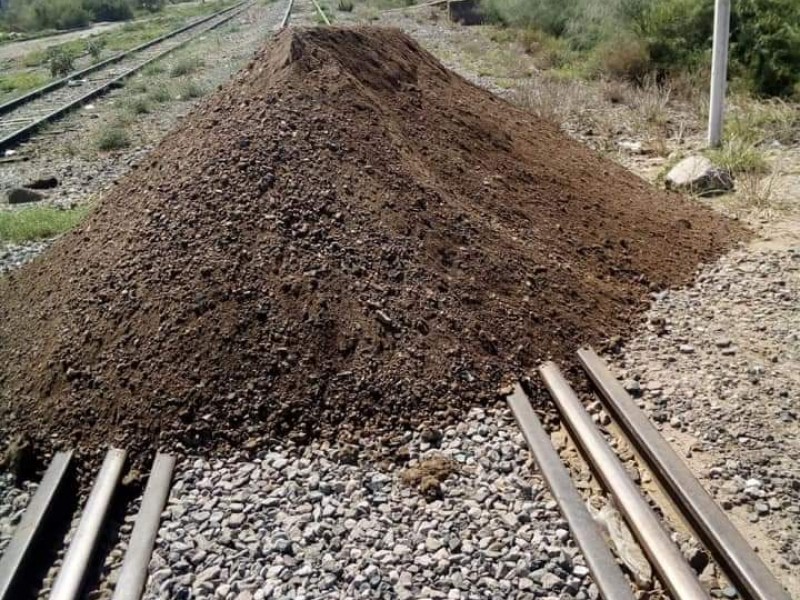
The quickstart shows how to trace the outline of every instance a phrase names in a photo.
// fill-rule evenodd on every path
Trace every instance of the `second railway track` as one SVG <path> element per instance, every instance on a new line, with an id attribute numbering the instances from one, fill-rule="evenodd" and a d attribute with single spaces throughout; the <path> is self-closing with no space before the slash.
<path id="1" fill-rule="evenodd" d="M 253 0 L 245 1 L 194 21 L 165 35 L 161 36 L 85 69 L 78 71 L 0 106 L 0 152 L 10 149 L 29 138 L 42 126 L 58 119 L 96 97 L 103 94 L 151 63 L 182 47 L 196 38 L 228 22 L 252 6 Z"/>

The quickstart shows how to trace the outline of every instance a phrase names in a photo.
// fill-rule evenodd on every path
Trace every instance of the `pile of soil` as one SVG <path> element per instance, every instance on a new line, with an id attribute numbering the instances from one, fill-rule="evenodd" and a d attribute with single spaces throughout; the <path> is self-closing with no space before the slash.
<path id="1" fill-rule="evenodd" d="M 400 31 L 376 28 L 286 30 L 270 42 L 238 77 L 203 102 L 141 165 L 118 183 L 80 228 L 58 240 L 40 259 L 0 281 L 0 424 L 9 432 L 25 432 L 44 445 L 78 445 L 86 454 L 114 443 L 138 452 L 158 445 L 210 451 L 254 447 L 267 438 L 357 437 L 376 430 L 397 432 L 430 418 L 456 419 L 471 404 L 493 401 L 503 379 L 526 372 L 544 359 L 567 359 L 579 345 L 627 333 L 651 290 L 686 283 L 700 261 L 711 260 L 742 235 L 739 228 L 679 195 L 664 194 L 540 120 L 454 75 Z"/>

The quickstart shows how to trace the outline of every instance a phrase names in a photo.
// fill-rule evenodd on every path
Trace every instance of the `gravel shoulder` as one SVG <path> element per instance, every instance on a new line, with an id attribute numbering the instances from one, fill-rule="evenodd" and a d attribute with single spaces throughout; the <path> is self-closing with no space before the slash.
<path id="1" fill-rule="evenodd" d="M 280 444 L 252 460 L 187 460 L 180 468 L 162 524 L 145 599 L 214 597 L 238 600 L 272 598 L 561 598 L 598 598 L 598 593 L 557 509 L 533 467 L 521 437 L 508 412 L 475 410 L 459 426 L 407 435 L 407 443 L 397 452 L 395 464 L 368 458 L 386 453 L 367 439 L 361 448 L 313 444 L 302 448 Z"/>

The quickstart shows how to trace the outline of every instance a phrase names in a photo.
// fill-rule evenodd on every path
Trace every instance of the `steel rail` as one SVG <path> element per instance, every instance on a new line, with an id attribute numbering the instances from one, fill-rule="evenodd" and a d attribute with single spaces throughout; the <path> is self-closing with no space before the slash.
<path id="1" fill-rule="evenodd" d="M 551 442 L 541 423 L 531 406 L 529 399 L 520 385 L 516 384 L 512 393 L 506 400 L 550 490 L 569 526 L 570 530 L 584 557 L 593 579 L 603 597 L 607 600 L 634 600 L 634 596 L 628 583 L 622 573 L 603 537 L 602 532 L 588 510 Z"/>
<path id="2" fill-rule="evenodd" d="M 175 462 L 174 456 L 159 453 L 155 458 L 127 550 L 113 595 L 111 600 L 140 600 L 148 577 L 148 567 L 160 524 L 161 515 L 169 494 Z"/>
<path id="3" fill-rule="evenodd" d="M 325 24 L 330 27 L 331 23 L 328 17 L 317 1 L 318 0 L 311 0 L 312 3 Z"/>
<path id="4" fill-rule="evenodd" d="M 789 595 L 692 473 L 608 369 L 603 360 L 591 349 L 580 349 L 578 353 L 579 360 L 609 410 L 626 435 L 630 439 L 677 506 L 734 584 L 748 600 L 790 600 Z"/>
<path id="5" fill-rule="evenodd" d="M 126 458 L 125 450 L 111 448 L 107 453 L 100 471 L 85 506 L 74 537 L 68 548 L 60 570 L 53 585 L 49 598 L 53 600 L 75 600 L 79 597 L 84 579 L 99 538 L 103 524 L 109 511 L 114 494 L 121 477 Z"/>
<path id="6" fill-rule="evenodd" d="M 539 371 L 574 439 L 607 489 L 614 497 L 625 518 L 657 571 L 662 582 L 676 600 L 708 600 L 708 596 L 701 586 L 694 573 L 659 521 L 640 491 L 635 485 L 616 456 L 592 421 L 590 416 L 554 363 L 549 362 L 541 366 Z"/>
<path id="7" fill-rule="evenodd" d="M 237 5 L 238 9 L 228 14 L 223 18 L 206 27 L 200 29 L 196 34 L 141 63 L 117 76 L 98 87 L 50 112 L 23 127 L 0 139 L 0 151 L 7 149 L 27 139 L 38 129 L 44 125 L 56 120 L 75 108 L 100 95 L 104 94 L 108 90 L 152 63 L 181 48 L 201 35 L 218 27 L 228 22 L 249 8 L 253 0 L 247 0 L 243 4 Z"/>
<path id="8" fill-rule="evenodd" d="M 65 86 L 71 81 L 92 73 L 132 55 L 180 34 L 188 30 L 211 20 L 243 5 L 247 0 L 195 20 L 177 29 L 143 43 L 138 46 L 122 52 L 83 69 L 72 73 L 62 78 L 55 80 L 25 94 L 0 105 L 0 116 L 45 94 Z"/>
<path id="9" fill-rule="evenodd" d="M 287 27 L 290 17 L 291 12 L 293 7 L 294 0 L 288 0 L 287 7 L 282 19 L 280 25 L 279 29 L 281 30 Z"/>
<path id="10" fill-rule="evenodd" d="M 73 456 L 71 452 L 58 452 L 50 463 L 30 503 L 16 529 L 13 537 L 0 561 L 0 600 L 11 600 L 18 582 L 18 576 L 35 550 L 35 544 L 43 532 L 44 525 L 59 503 L 60 496 L 64 489 Z"/>

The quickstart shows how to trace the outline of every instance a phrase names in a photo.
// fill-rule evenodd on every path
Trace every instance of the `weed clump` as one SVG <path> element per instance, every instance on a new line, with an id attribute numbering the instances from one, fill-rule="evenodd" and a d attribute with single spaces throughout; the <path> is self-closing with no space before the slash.
<path id="1" fill-rule="evenodd" d="M 97 149 L 104 152 L 123 149 L 131 146 L 131 139 L 128 132 L 122 123 L 115 123 L 104 127 L 100 129 L 95 140 Z"/>
<path id="2" fill-rule="evenodd" d="M 175 78 L 189 75 L 193 73 L 203 66 L 204 62 L 199 57 L 186 57 L 181 59 L 173 65 L 169 72 L 170 77 Z"/>

